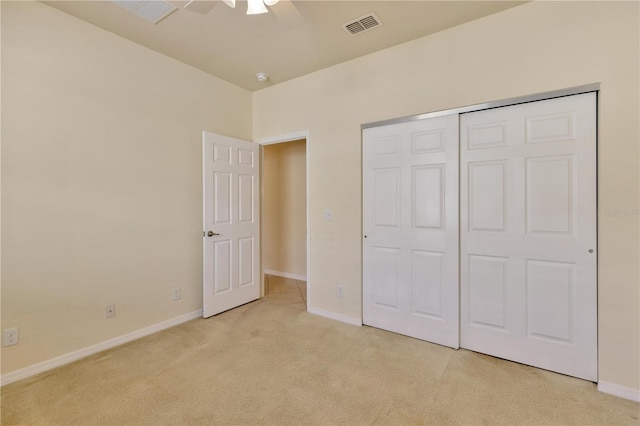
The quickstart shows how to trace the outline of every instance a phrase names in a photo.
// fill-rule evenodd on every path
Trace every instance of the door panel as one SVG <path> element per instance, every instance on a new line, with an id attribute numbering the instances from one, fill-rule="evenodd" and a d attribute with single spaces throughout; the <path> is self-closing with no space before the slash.
<path id="1" fill-rule="evenodd" d="M 504 329 L 506 324 L 506 268 L 506 257 L 470 255 L 468 260 L 469 274 L 469 302 L 467 308 L 469 312 L 469 319 L 472 324 Z"/>
<path id="2" fill-rule="evenodd" d="M 208 317 L 260 298 L 259 276 L 260 271 L 259 250 L 259 164 L 257 156 L 259 145 L 207 132 L 203 132 L 203 187 L 204 223 L 203 249 L 204 255 L 203 316 Z"/>
<path id="3" fill-rule="evenodd" d="M 374 171 L 373 187 L 374 205 L 374 222 L 376 226 L 395 227 L 399 227 L 400 207 L 400 168 L 388 168 Z"/>
<path id="4" fill-rule="evenodd" d="M 253 272 L 257 266 L 254 259 L 255 246 L 253 237 L 238 238 L 239 248 L 239 286 L 241 287 L 247 285 L 253 285 L 255 276 Z"/>
<path id="5" fill-rule="evenodd" d="M 214 259 L 213 263 L 214 277 L 215 294 L 219 294 L 231 290 L 231 269 L 232 265 L 231 260 L 231 240 L 219 240 L 213 242 L 213 255 Z"/>
<path id="6" fill-rule="evenodd" d="M 239 215 L 238 219 L 239 223 L 254 223 L 254 215 L 255 207 L 253 201 L 256 195 L 254 193 L 256 189 L 256 185 L 254 183 L 254 176 L 249 175 L 238 174 L 239 208 Z"/>
<path id="7" fill-rule="evenodd" d="M 214 172 L 214 190 L 216 197 L 212 200 L 214 207 L 214 222 L 216 225 L 229 224 L 231 216 L 231 174 L 223 172 Z"/>
<path id="8" fill-rule="evenodd" d="M 452 347 L 458 347 L 458 120 L 456 115 L 364 130 L 363 138 L 363 230 L 364 234 L 363 245 L 363 323 Z"/>
<path id="9" fill-rule="evenodd" d="M 444 173 L 445 169 L 443 165 L 437 165 L 433 166 L 414 166 L 412 169 L 413 178 L 412 187 L 413 192 L 412 197 L 413 202 L 412 208 L 413 224 L 414 228 L 431 228 L 442 229 L 444 225 L 444 199 L 445 195 L 444 180 Z"/>
<path id="10" fill-rule="evenodd" d="M 573 318 L 573 291 L 575 265 L 570 263 L 532 260 L 527 260 L 526 270 L 527 330 L 527 335 L 572 343 Z"/>
<path id="11" fill-rule="evenodd" d="M 506 176 L 505 175 L 505 162 L 499 161 L 493 161 L 489 162 L 476 162 L 468 164 L 469 188 L 469 209 L 470 229 L 474 231 L 504 231 L 505 227 L 505 214 L 506 210 L 505 197 Z"/>
<path id="12" fill-rule="evenodd" d="M 398 309 L 398 277 L 400 273 L 399 268 L 399 257 L 400 251 L 398 248 L 378 247 L 373 247 L 373 301 L 375 305 L 390 308 Z"/>
<path id="13" fill-rule="evenodd" d="M 591 380 L 597 380 L 596 207 L 596 113 L 595 94 L 591 93 L 470 113 L 461 115 L 461 210 L 461 346 L 470 349 L 527 364 Z"/>
<path id="14" fill-rule="evenodd" d="M 569 235 L 573 233 L 573 212 L 575 208 L 574 204 L 573 191 L 575 185 L 573 181 L 573 157 L 560 156 L 527 158 L 526 167 L 527 233 L 532 234 L 559 233 Z"/>
<path id="15" fill-rule="evenodd" d="M 444 253 L 433 252 L 422 250 L 412 250 L 412 257 L 411 261 L 412 271 L 412 314 L 425 315 L 441 319 L 443 310 L 442 301 L 442 258 Z"/>

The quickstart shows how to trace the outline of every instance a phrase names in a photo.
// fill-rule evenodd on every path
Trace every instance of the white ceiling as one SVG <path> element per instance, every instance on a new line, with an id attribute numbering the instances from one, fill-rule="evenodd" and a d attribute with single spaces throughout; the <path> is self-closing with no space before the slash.
<path id="1" fill-rule="evenodd" d="M 206 15 L 184 8 L 188 1 L 170 1 L 179 9 L 155 25 L 108 1 L 44 1 L 49 5 L 109 31 L 251 91 L 292 79 L 314 71 L 458 25 L 519 5 L 523 1 L 460 1 L 456 0 L 436 1 L 423 0 L 403 1 L 394 0 L 380 1 L 282 0 L 270 8 L 270 14 L 246 15 L 246 1 L 239 0 L 234 10 L 221 1 L 211 0 L 216 4 Z M 382 22 L 382 26 L 354 36 L 343 29 L 342 25 L 373 11 Z M 270 74 L 267 83 L 258 82 L 254 74 L 259 72 Z"/>

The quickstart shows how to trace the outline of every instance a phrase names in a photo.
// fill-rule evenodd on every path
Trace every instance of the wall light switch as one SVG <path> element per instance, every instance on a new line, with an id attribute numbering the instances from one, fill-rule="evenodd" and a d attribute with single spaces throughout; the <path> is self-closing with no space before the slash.
<path id="1" fill-rule="evenodd" d="M 172 298 L 175 302 L 176 301 L 181 299 L 181 288 L 177 287 L 179 288 L 174 288 L 172 291 Z"/>
<path id="2" fill-rule="evenodd" d="M 331 209 L 324 209 L 323 212 L 323 220 L 327 221 L 331 221 L 333 218 L 333 213 Z"/>

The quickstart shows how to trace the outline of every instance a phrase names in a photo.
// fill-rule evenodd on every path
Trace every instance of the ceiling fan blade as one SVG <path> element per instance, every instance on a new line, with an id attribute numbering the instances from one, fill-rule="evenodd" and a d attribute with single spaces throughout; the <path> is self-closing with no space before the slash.
<path id="1" fill-rule="evenodd" d="M 206 14 L 210 12 L 216 5 L 216 1 L 210 0 L 190 0 L 185 6 L 184 4 L 184 9 L 198 13 L 202 14 Z M 231 0 L 225 0 L 225 4 L 226 3 Z M 236 0 L 233 0 L 234 5 Z"/>

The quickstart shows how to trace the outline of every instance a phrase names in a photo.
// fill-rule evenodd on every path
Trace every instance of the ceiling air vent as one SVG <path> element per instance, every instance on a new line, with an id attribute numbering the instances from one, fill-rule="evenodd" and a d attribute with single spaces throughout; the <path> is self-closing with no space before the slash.
<path id="1" fill-rule="evenodd" d="M 378 17 L 373 13 L 368 14 L 354 20 L 343 25 L 343 28 L 347 31 L 352 35 L 359 34 L 379 26 L 383 24 Z"/>

